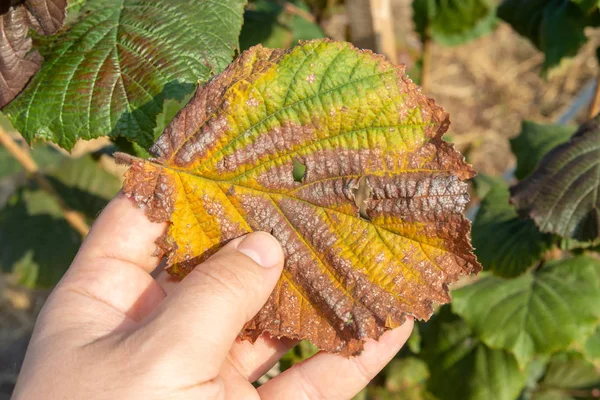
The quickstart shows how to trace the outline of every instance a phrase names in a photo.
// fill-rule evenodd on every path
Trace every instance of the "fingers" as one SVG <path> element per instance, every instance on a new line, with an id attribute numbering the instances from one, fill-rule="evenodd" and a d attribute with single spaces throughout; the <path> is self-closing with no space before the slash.
<path id="1" fill-rule="evenodd" d="M 59 304 L 69 304 L 68 311 L 76 319 L 85 324 L 85 313 L 91 318 L 100 319 L 99 313 L 106 315 L 105 309 L 110 308 L 114 315 L 110 320 L 102 322 L 109 331 L 122 321 L 124 315 L 131 320 L 138 321 L 148 315 L 164 297 L 164 292 L 148 273 L 160 262 L 158 258 L 152 256 L 156 246 L 153 242 L 164 232 L 165 224 L 151 223 L 144 214 L 144 210 L 135 206 L 131 200 L 119 193 L 107 206 L 96 221 L 90 233 L 84 242 L 75 259 L 53 296 Z"/>
<path id="2" fill-rule="evenodd" d="M 412 332 L 413 322 L 412 318 L 398 328 L 385 333 L 378 341 L 370 340 L 366 342 L 364 351 L 358 356 L 347 358 L 337 355 L 322 352 L 301 363 L 295 365 L 288 370 L 269 381 L 258 389 L 261 398 L 266 400 L 275 399 L 350 399 L 359 392 L 377 375 L 402 347 Z"/>
<path id="3" fill-rule="evenodd" d="M 86 261 L 97 258 L 119 260 L 136 266 L 149 273 L 158 265 L 159 259 L 153 255 L 156 248 L 155 240 L 165 231 L 166 223 L 161 224 L 150 222 L 145 214 L 145 210 L 137 206 L 123 194 L 119 194 L 108 204 L 95 222 L 90 233 L 84 242 L 81 248 L 76 260 Z"/>
<path id="4" fill-rule="evenodd" d="M 203 365 L 197 379 L 207 381 L 217 376 L 225 360 L 230 349 L 244 324 L 254 316 L 264 304 L 273 290 L 283 268 L 283 252 L 278 242 L 269 234 L 262 232 L 255 232 L 231 242 L 204 263 L 197 266 L 169 295 L 149 319 L 143 329 L 136 332 L 132 338 L 136 343 L 148 343 L 147 348 L 164 347 L 164 343 L 168 343 L 173 357 L 180 351 L 180 356 L 192 360 L 197 367 L 197 360 L 211 360 Z"/>

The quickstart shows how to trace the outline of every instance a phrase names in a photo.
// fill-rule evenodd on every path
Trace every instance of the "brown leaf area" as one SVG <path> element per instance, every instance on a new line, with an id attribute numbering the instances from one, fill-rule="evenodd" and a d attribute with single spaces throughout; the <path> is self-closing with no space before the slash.
<path id="1" fill-rule="evenodd" d="M 171 123 L 151 150 L 157 157 L 146 161 L 125 159 L 132 164 L 124 183 L 124 192 L 145 208 L 151 221 L 169 221 L 169 228 L 157 242 L 160 255 L 166 255 L 169 273 L 182 277 L 225 243 L 248 232 L 260 230 L 272 233 L 282 244 L 286 258 L 283 275 L 265 306 L 245 327 L 240 337 L 253 340 L 265 332 L 277 337 L 307 339 L 322 349 L 348 356 L 361 352 L 365 338 L 378 338 L 386 331 L 402 324 L 408 314 L 426 320 L 432 315 L 432 303 L 449 303 L 448 285 L 463 275 L 480 271 L 469 240 L 470 224 L 462 214 L 468 200 L 466 180 L 475 173 L 453 146 L 441 139 L 449 124 L 448 114 L 406 77 L 403 66 L 394 66 L 381 56 L 357 49 L 347 43 L 317 39 L 285 51 L 255 47 L 242 54 L 228 69 L 205 85 Z M 299 180 L 292 175 L 295 161 L 305 165 L 305 175 Z"/>
<path id="2" fill-rule="evenodd" d="M 30 26 L 42 35 L 50 35 L 56 33 L 62 26 L 65 21 L 67 0 L 30 0 L 20 1 L 10 0 L 0 6 L 0 108 L 5 106 L 17 96 L 41 66 L 42 58 L 38 52 L 32 51 L 32 40 L 27 34 Z"/>

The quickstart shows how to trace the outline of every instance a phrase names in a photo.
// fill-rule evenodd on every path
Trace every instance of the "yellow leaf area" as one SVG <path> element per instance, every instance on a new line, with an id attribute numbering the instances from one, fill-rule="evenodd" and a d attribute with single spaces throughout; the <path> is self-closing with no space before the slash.
<path id="1" fill-rule="evenodd" d="M 258 229 L 273 234 L 282 244 L 286 257 L 284 273 L 264 308 L 248 323 L 240 336 L 254 340 L 265 331 L 273 336 L 309 340 L 321 349 L 351 355 L 361 352 L 365 338 L 377 338 L 386 330 L 401 325 L 408 314 L 424 320 L 430 317 L 433 303 L 449 302 L 448 285 L 464 274 L 480 271 L 469 241 L 470 223 L 461 215 L 468 200 L 465 180 L 475 175 L 462 156 L 441 138 L 449 124 L 448 115 L 404 75 L 404 66 L 394 66 L 381 56 L 355 48 L 347 43 L 316 39 L 286 51 L 255 47 L 245 52 L 223 72 L 198 90 L 193 99 L 174 119 L 151 150 L 157 158 L 135 161 L 125 177 L 124 192 L 146 207 L 150 220 L 171 222 L 166 234 L 156 242 L 167 257 L 168 272 L 181 277 L 229 240 Z M 294 179 L 294 163 L 306 166 L 302 177 Z"/>

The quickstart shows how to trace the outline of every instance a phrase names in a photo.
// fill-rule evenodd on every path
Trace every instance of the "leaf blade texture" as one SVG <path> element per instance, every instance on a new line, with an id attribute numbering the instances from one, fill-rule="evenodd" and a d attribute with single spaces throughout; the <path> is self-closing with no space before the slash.
<path id="1" fill-rule="evenodd" d="M 480 207 L 473 223 L 472 240 L 478 259 L 486 270 L 490 270 L 496 275 L 504 277 L 514 277 L 520 275 L 537 262 L 541 260 L 545 252 L 551 249 L 556 240 L 553 235 L 541 233 L 533 220 L 520 218 L 516 210 L 509 202 L 510 194 L 508 184 L 501 180 L 491 181 L 489 190 L 481 202 Z"/>
<path id="2" fill-rule="evenodd" d="M 426 320 L 432 313 L 432 302 L 449 302 L 447 285 L 462 275 L 480 270 L 469 243 L 469 222 L 461 215 L 468 198 L 464 181 L 475 173 L 453 146 L 441 139 L 449 124 L 446 112 L 423 94 L 404 74 L 403 68 L 393 66 L 384 58 L 342 42 L 314 40 L 284 51 L 254 47 L 240 56 L 227 70 L 199 90 L 187 106 L 177 115 L 151 150 L 157 157 L 148 161 L 135 161 L 126 175 L 123 191 L 140 204 L 146 204 L 148 217 L 155 221 L 171 221 L 167 233 L 157 241 L 172 274 L 184 277 L 194 266 L 228 240 L 255 230 L 269 231 L 282 243 L 286 257 L 285 272 L 264 308 L 246 326 L 241 336 L 254 340 L 261 332 L 298 339 L 307 339 L 320 348 L 348 355 L 361 351 L 363 339 L 379 336 L 387 329 L 401 325 L 407 313 Z M 302 178 L 294 179 L 295 160 L 306 166 Z"/>
<path id="3" fill-rule="evenodd" d="M 180 100 L 194 89 L 198 82 L 204 82 L 227 66 L 238 46 L 238 36 L 241 28 L 244 0 L 159 1 L 141 0 L 100 0 L 84 4 L 83 15 L 68 31 L 52 42 L 50 49 L 45 49 L 46 61 L 24 91 L 4 110 L 14 125 L 29 142 L 35 139 L 52 141 L 69 150 L 78 139 L 89 139 L 108 135 L 112 137 L 122 136 L 147 148 L 154 142 L 153 131 L 156 126 L 156 116 L 161 112 L 166 99 Z"/>
<path id="4" fill-rule="evenodd" d="M 600 115 L 596 118 L 582 125 L 569 141 L 557 146 L 541 160 L 537 169 L 528 177 L 511 188 L 511 201 L 521 213 L 528 215 L 534 220 L 542 232 L 551 232 L 567 238 L 571 238 L 583 241 L 591 241 L 600 237 Z"/>
<path id="5" fill-rule="evenodd" d="M 40 67 L 42 60 L 40 54 L 32 50 L 32 40 L 28 36 L 29 28 L 33 27 L 37 32 L 43 35 L 51 35 L 57 32 L 63 25 L 66 15 L 67 0 L 25 0 L 23 1 L 8 1 L 0 6 L 0 109 L 12 101 L 23 89 Z"/>
<path id="6" fill-rule="evenodd" d="M 476 335 L 491 348 L 504 349 L 513 353 L 521 366 L 527 365 L 534 355 L 548 355 L 561 350 L 566 350 L 570 345 L 587 337 L 595 327 L 600 316 L 600 311 L 595 306 L 600 300 L 600 262 L 595 258 L 584 256 L 578 256 L 570 259 L 549 262 L 539 271 L 526 273 L 516 278 L 508 280 L 491 276 L 483 278 L 474 284 L 454 291 L 452 308 L 459 315 L 464 318 Z"/>

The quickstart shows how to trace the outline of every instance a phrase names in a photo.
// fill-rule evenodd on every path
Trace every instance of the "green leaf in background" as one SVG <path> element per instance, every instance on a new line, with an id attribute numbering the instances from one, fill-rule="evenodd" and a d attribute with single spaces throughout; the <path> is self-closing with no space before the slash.
<path id="1" fill-rule="evenodd" d="M 299 343 L 291 349 L 281 358 L 280 363 L 280 368 L 282 372 L 290 368 L 295 364 L 311 357 L 319 351 L 317 347 L 308 341 L 304 340 Z"/>
<path id="2" fill-rule="evenodd" d="M 413 0 L 413 17 L 416 30 L 420 35 L 423 41 L 429 36 L 438 43 L 447 46 L 459 45 L 478 38 L 492 31 L 496 25 L 495 6 L 490 0 Z"/>
<path id="3" fill-rule="evenodd" d="M 600 316 L 600 260 L 584 256 L 579 256 L 570 259 L 548 262 L 544 268 L 534 272 L 529 272 L 517 278 L 508 280 L 491 276 L 485 277 L 474 284 L 459 289 L 453 292 L 453 310 L 465 319 L 474 332 L 484 343 L 493 348 L 507 350 L 515 354 L 521 366 L 527 365 L 535 354 L 548 354 L 568 348 L 573 342 L 581 340 L 592 332 Z"/>
<path id="4" fill-rule="evenodd" d="M 42 145 L 38 145 L 30 149 L 30 154 L 40 168 L 45 169 L 57 166 L 64 157 L 60 152 L 48 146 Z M 15 158 L 2 146 L 0 146 L 0 179 L 7 177 L 13 176 L 22 172 L 23 172 L 23 168 Z"/>
<path id="5" fill-rule="evenodd" d="M 197 82 L 204 82 L 229 64 L 238 45 L 238 36 L 241 28 L 244 0 L 160 0 L 98 0 L 87 2 L 82 11 L 85 16 L 55 41 L 40 70 L 21 94 L 4 109 L 14 125 L 30 143 L 34 139 L 50 140 L 70 150 L 78 139 L 89 139 L 108 135 L 112 137 L 123 136 L 147 149 L 153 142 L 157 116 L 162 110 L 165 99 L 181 99 L 194 90 Z"/>
<path id="6" fill-rule="evenodd" d="M 78 158 L 71 158 L 65 157 L 63 161 L 58 168 L 49 173 L 48 177 L 56 191 L 71 209 L 81 212 L 90 220 L 90 222 L 94 220 L 109 200 L 115 196 L 121 188 L 121 184 L 120 180 L 102 168 L 102 166 L 89 155 Z"/>
<path id="7" fill-rule="evenodd" d="M 511 202 L 515 204 L 521 214 L 530 216 L 542 232 L 555 233 L 564 237 L 572 238 L 582 241 L 592 241 L 600 238 L 600 115 L 594 119 L 583 124 L 569 141 L 559 145 L 543 157 L 535 171 L 524 180 L 511 188 Z"/>
<path id="8" fill-rule="evenodd" d="M 390 398 L 396 400 L 431 400 L 435 397 L 427 392 L 425 385 L 429 376 L 428 365 L 422 360 L 415 357 L 407 357 L 403 358 L 396 358 L 389 363 L 384 370 L 385 380 L 384 384 L 385 392 L 389 394 Z M 375 397 L 377 393 L 372 393 L 371 398 Z"/>
<path id="9" fill-rule="evenodd" d="M 30 185 L 18 191 L 0 212 L 0 265 L 4 271 L 14 273 L 19 281 L 30 286 L 50 287 L 56 284 L 70 264 L 81 243 L 81 236 L 66 221 L 55 199 L 45 192 Z M 83 213 L 89 221 L 93 220 L 105 205 L 120 189 L 120 180 L 105 171 L 90 155 L 77 159 L 64 157 L 59 166 L 46 173 L 53 186 L 69 207 Z"/>
<path id="10" fill-rule="evenodd" d="M 593 392 L 589 391 L 589 397 L 584 395 L 586 389 L 600 384 L 600 375 L 594 366 L 589 362 L 580 354 L 573 352 L 564 352 L 556 354 L 552 357 L 548 365 L 545 375 L 539 384 L 538 388 L 533 397 L 533 400 L 564 400 L 576 398 L 597 398 L 597 396 L 593 396 Z"/>
<path id="11" fill-rule="evenodd" d="M 556 146 L 569 140 L 577 128 L 562 125 L 550 124 L 538 124 L 534 122 L 525 120 L 522 124 L 520 135 L 510 140 L 511 149 L 517 160 L 517 165 L 515 175 L 517 179 L 521 180 L 533 172 L 540 161 L 550 150 Z"/>
<path id="12" fill-rule="evenodd" d="M 427 383 L 428 390 L 440 399 L 447 400 L 480 400 L 484 399 L 505 400 L 514 400 L 518 396 L 525 384 L 526 376 L 519 370 L 519 366 L 514 356 L 508 352 L 489 348 L 474 337 L 465 322 L 451 312 L 448 306 L 444 306 L 424 327 L 423 336 L 423 356 L 429 367 L 431 377 Z"/>
<path id="13" fill-rule="evenodd" d="M 592 12 L 600 7 L 600 1 L 598 0 L 572 0 L 572 1 L 580 6 L 584 12 L 588 13 Z"/>
<path id="14" fill-rule="evenodd" d="M 586 360 L 581 354 L 572 351 L 558 353 L 552 356 L 549 363 L 541 383 L 542 385 L 549 386 L 556 388 L 572 389 L 589 387 L 600 383 L 600 375 L 592 363 Z"/>
<path id="15" fill-rule="evenodd" d="M 583 30 L 588 26 L 598 26 L 600 22 L 600 14 L 597 9 L 591 13 L 587 13 L 579 6 L 570 0 L 504 0 L 498 8 L 498 16 L 510 24 L 515 31 L 527 38 L 540 50 L 545 54 L 544 71 L 559 64 L 563 58 L 575 56 L 583 44 L 588 42 Z"/>
<path id="16" fill-rule="evenodd" d="M 240 49 L 245 50 L 259 43 L 268 48 L 286 48 L 296 45 L 299 40 L 308 40 L 326 37 L 318 24 L 286 9 L 282 2 L 270 0 L 258 0 L 250 2 L 244 14 L 244 23 L 240 37 Z M 309 9 L 304 2 L 298 0 L 285 2 L 310 16 Z"/>
<path id="17" fill-rule="evenodd" d="M 600 369 L 600 324 L 592 334 L 586 340 L 584 346 L 584 354 L 588 360 L 596 364 Z"/>
<path id="18" fill-rule="evenodd" d="M 18 280 L 34 287 L 33 276 L 35 276 L 35 286 L 44 287 L 50 287 L 57 283 L 67 269 L 76 253 L 81 242 L 81 235 L 71 227 L 64 218 L 54 198 L 41 190 L 35 189 L 22 189 L 9 200 L 9 204 L 0 211 L 0 265 L 5 272 L 15 271 Z"/>
<path id="19" fill-rule="evenodd" d="M 505 186 L 506 182 L 503 177 L 498 176 L 494 176 L 482 173 L 478 173 L 476 177 L 472 179 L 473 187 L 474 185 L 475 192 L 478 198 L 483 199 L 491 189 L 497 186 Z"/>
<path id="20" fill-rule="evenodd" d="M 555 241 L 552 235 L 540 233 L 533 220 L 519 218 L 516 210 L 509 203 L 509 189 L 507 183 L 500 179 L 489 179 L 485 182 L 488 187 L 487 193 L 481 202 L 472 227 L 472 243 L 479 261 L 483 265 L 484 269 L 492 271 L 495 275 L 506 277 L 512 277 L 520 275 L 542 258 L 543 254 L 551 248 Z"/>

